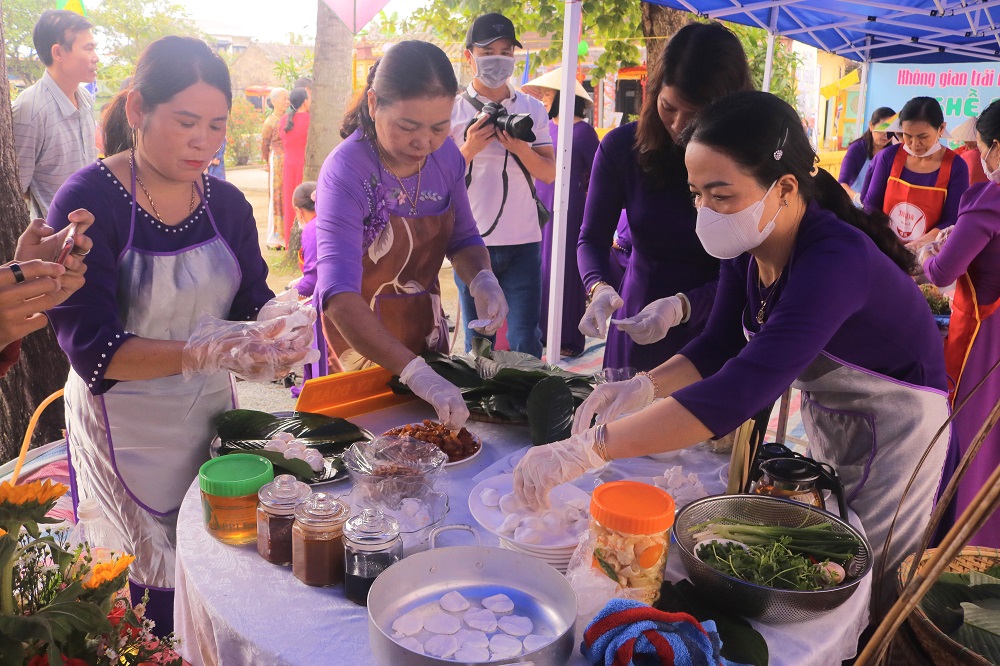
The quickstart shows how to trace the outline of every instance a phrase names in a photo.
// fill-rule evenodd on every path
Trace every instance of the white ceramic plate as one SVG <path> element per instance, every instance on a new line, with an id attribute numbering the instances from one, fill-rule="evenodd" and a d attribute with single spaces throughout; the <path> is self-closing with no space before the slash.
<path id="1" fill-rule="evenodd" d="M 484 480 L 473 489 L 469 496 L 469 505 L 472 516 L 482 527 L 496 536 L 513 542 L 513 535 L 499 532 L 498 529 L 506 517 L 498 507 L 486 507 L 479 498 L 482 491 L 488 488 L 494 489 L 502 496 L 512 492 L 513 476 L 504 474 Z M 518 544 L 519 546 L 541 552 L 564 549 L 577 546 L 581 530 L 585 527 L 585 523 L 578 523 L 580 529 L 572 533 L 566 530 L 556 534 L 546 534 L 546 538 L 543 542 L 535 544 Z M 570 500 L 582 500 L 589 504 L 589 495 L 575 486 L 564 484 L 553 489 L 550 494 L 551 507 L 557 508 L 563 506 Z"/>
<path id="2" fill-rule="evenodd" d="M 443 465 L 443 467 L 450 467 L 464 464 L 479 456 L 482 452 L 484 445 L 481 437 L 469 430 L 470 434 L 477 443 L 478 447 L 474 453 L 467 457 L 454 462 L 448 462 Z M 404 427 L 407 425 L 423 426 L 422 422 L 419 423 L 405 424 L 396 427 Z M 389 431 L 383 434 L 384 437 Z"/>
<path id="3" fill-rule="evenodd" d="M 507 539 L 500 539 L 501 546 L 513 551 L 527 554 L 552 564 L 567 564 L 571 558 L 575 549 L 568 550 L 565 554 L 548 554 L 527 550 L 517 543 Z"/>

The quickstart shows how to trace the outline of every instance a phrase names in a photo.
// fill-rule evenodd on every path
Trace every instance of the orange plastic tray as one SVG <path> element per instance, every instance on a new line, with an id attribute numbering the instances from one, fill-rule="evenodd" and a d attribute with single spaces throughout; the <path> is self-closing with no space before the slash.
<path id="1" fill-rule="evenodd" d="M 317 413 L 344 418 L 348 418 L 376 411 L 393 406 L 416 400 L 416 396 L 394 394 L 388 384 L 393 374 L 378 366 L 366 370 L 338 373 L 306 381 L 302 388 L 295 407 L 296 411 Z"/>

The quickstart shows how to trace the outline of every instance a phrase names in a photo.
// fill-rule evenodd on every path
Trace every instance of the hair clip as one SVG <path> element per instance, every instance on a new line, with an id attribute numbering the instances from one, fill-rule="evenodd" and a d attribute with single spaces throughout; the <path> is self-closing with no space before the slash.
<path id="1" fill-rule="evenodd" d="M 787 140 L 789 131 L 788 126 L 783 123 L 784 127 L 784 133 L 782 137 L 779 141 L 776 149 L 773 154 L 774 161 L 780 161 L 783 155 L 783 145 Z"/>

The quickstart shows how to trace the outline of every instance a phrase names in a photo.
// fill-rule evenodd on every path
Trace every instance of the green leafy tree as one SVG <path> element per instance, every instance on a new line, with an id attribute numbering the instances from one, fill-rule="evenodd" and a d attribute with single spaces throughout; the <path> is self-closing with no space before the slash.
<path id="1" fill-rule="evenodd" d="M 283 80 L 285 89 L 291 90 L 294 86 L 295 81 L 304 77 L 308 77 L 312 78 L 313 74 L 314 55 L 311 47 L 299 58 L 290 55 L 279 60 L 274 66 L 273 70 L 276 76 L 280 77 Z"/>
<path id="2" fill-rule="evenodd" d="M 5 53 L 7 70 L 10 76 L 22 79 L 29 85 L 41 77 L 45 67 L 35 53 L 32 41 L 32 30 L 39 16 L 45 9 L 56 9 L 56 0 L 3 0 L 0 4 L 3 19 L 6 29 Z"/>
<path id="3" fill-rule="evenodd" d="M 773 48 L 773 58 L 770 91 L 794 107 L 797 105 L 797 87 L 795 75 L 800 61 L 798 56 L 784 45 L 781 39 L 776 39 Z M 746 53 L 754 85 L 758 89 L 762 89 L 767 52 L 767 32 L 761 29 L 731 23 L 727 26 L 733 30 L 740 40 Z"/>
<path id="4" fill-rule="evenodd" d="M 169 35 L 203 37 L 182 6 L 165 0 L 104 0 L 92 10 L 89 17 L 94 24 L 98 39 L 98 47 L 105 55 L 105 66 L 121 64 L 131 71 L 142 52 L 153 41 Z"/>

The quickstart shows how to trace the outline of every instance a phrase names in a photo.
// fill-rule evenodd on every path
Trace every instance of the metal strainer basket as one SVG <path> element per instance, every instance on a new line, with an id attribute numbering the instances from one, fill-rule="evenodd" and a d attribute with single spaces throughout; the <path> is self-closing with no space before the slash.
<path id="1" fill-rule="evenodd" d="M 771 623 L 787 623 L 807 620 L 838 607 L 852 595 L 863 577 L 868 574 L 872 566 L 871 548 L 864 536 L 852 526 L 832 514 L 798 502 L 767 496 L 742 494 L 711 496 L 693 502 L 680 511 L 676 518 L 674 532 L 684 566 L 696 588 L 724 607 L 733 609 L 740 615 Z M 852 534 L 861 543 L 854 558 L 845 566 L 847 582 L 832 588 L 816 591 L 783 590 L 756 585 L 724 574 L 703 563 L 694 553 L 695 539 L 691 527 L 718 518 L 740 520 L 774 526 L 797 527 L 829 522 L 836 532 Z"/>

